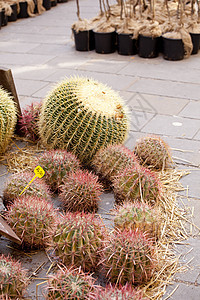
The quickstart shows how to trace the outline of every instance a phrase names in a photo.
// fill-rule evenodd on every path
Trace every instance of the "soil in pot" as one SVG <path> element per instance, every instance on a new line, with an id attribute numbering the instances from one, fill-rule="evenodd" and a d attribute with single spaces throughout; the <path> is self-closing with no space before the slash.
<path id="1" fill-rule="evenodd" d="M 163 55 L 164 59 L 174 61 L 178 60 L 182 60 L 184 57 L 184 46 L 181 36 L 176 36 L 180 38 L 173 38 L 173 33 L 167 33 L 163 35 Z"/>
<path id="2" fill-rule="evenodd" d="M 43 0 L 43 6 L 46 10 L 50 10 L 51 8 L 51 0 Z"/>
<path id="3" fill-rule="evenodd" d="M 192 41 L 193 45 L 193 49 L 191 54 L 197 54 L 199 50 L 200 46 L 200 33 L 190 33 L 190 34 Z"/>
<path id="4" fill-rule="evenodd" d="M 139 35 L 139 48 L 138 53 L 140 57 L 147 58 L 154 58 L 158 56 L 159 52 L 159 38 L 161 37 L 151 37 L 147 36 Z"/>
<path id="5" fill-rule="evenodd" d="M 11 22 L 18 20 L 17 19 L 17 4 L 15 3 L 11 5 L 12 13 L 9 17 L 8 15 L 8 21 Z"/>
<path id="6" fill-rule="evenodd" d="M 27 2 L 19 2 L 20 7 L 20 11 L 17 17 L 20 18 L 28 18 L 29 16 L 27 10 L 28 5 Z"/>
<path id="7" fill-rule="evenodd" d="M 116 48 L 116 32 L 114 31 L 112 32 L 94 32 L 95 42 L 95 49 L 97 53 L 106 54 L 112 53 L 115 52 Z"/>
<path id="8" fill-rule="evenodd" d="M 137 53 L 136 39 L 133 39 L 133 34 L 119 33 L 121 34 L 117 34 L 117 49 L 119 54 L 122 55 L 133 55 Z"/>
<path id="9" fill-rule="evenodd" d="M 1 26 L 6 26 L 8 22 L 8 17 L 5 13 L 5 9 L 2 9 L 1 14 Z"/>
<path id="10" fill-rule="evenodd" d="M 77 51 L 85 51 L 94 50 L 95 48 L 94 34 L 92 30 L 88 30 L 80 31 L 76 32 L 73 28 L 73 32 L 75 41 L 75 47 Z"/>

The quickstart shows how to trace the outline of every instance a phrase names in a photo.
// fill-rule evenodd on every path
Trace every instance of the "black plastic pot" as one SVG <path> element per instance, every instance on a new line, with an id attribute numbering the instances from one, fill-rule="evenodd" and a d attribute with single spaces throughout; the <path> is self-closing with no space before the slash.
<path id="1" fill-rule="evenodd" d="M 174 61 L 178 60 L 182 60 L 184 57 L 184 45 L 182 41 L 182 39 L 174 39 L 163 37 L 163 55 L 164 59 Z"/>
<path id="2" fill-rule="evenodd" d="M 11 22 L 18 20 L 17 19 L 17 4 L 16 3 L 11 5 L 12 13 L 9 17 L 8 15 L 8 21 Z"/>
<path id="3" fill-rule="evenodd" d="M 50 10 L 51 8 L 51 0 L 43 0 L 43 6 L 46 10 Z"/>
<path id="4" fill-rule="evenodd" d="M 27 2 L 19 2 L 20 7 L 20 11 L 17 17 L 20 18 L 28 18 L 29 16 L 27 10 L 27 6 L 28 8 Z"/>
<path id="5" fill-rule="evenodd" d="M 95 48 L 94 34 L 92 30 L 83 31 L 79 31 L 78 34 L 74 29 L 73 31 L 75 42 L 75 47 L 77 51 L 85 51 L 94 50 Z"/>
<path id="6" fill-rule="evenodd" d="M 63 3 L 68 2 L 68 0 L 58 0 L 58 3 Z"/>
<path id="7" fill-rule="evenodd" d="M 156 38 L 140 35 L 139 36 L 139 48 L 138 53 L 140 57 L 147 58 L 154 58 L 158 56 L 159 52 L 159 37 L 156 37 Z"/>
<path id="8" fill-rule="evenodd" d="M 112 32 L 108 32 L 104 33 L 100 32 L 94 32 L 95 42 L 95 49 L 97 53 L 106 54 L 107 54 L 115 52 L 116 48 L 116 32 L 114 31 Z"/>
<path id="9" fill-rule="evenodd" d="M 129 34 L 122 33 L 118 34 L 117 35 L 117 49 L 119 54 L 122 55 L 133 55 L 137 53 L 136 40 L 137 39 L 133 39 L 133 34 Z"/>
<path id="10" fill-rule="evenodd" d="M 192 40 L 193 46 L 193 50 L 191 54 L 197 54 L 199 50 L 200 44 L 200 33 L 190 33 L 191 38 Z"/>
<path id="11" fill-rule="evenodd" d="M 1 26 L 6 26 L 8 22 L 8 17 L 9 16 L 5 15 L 5 9 L 2 9 L 1 14 Z"/>
<path id="12" fill-rule="evenodd" d="M 57 4 L 57 0 L 53 0 L 52 2 L 51 0 L 51 7 L 55 7 Z"/>
<path id="13" fill-rule="evenodd" d="M 1 28 L 2 20 L 1 13 L 0 14 L 0 30 Z"/>

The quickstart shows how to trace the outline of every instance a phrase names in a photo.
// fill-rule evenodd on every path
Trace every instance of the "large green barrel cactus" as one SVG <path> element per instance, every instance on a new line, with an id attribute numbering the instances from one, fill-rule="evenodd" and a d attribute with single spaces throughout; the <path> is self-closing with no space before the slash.
<path id="1" fill-rule="evenodd" d="M 77 155 L 82 162 L 88 163 L 96 152 L 102 147 L 111 144 L 121 143 L 125 140 L 128 130 L 127 110 L 117 92 L 103 84 L 95 80 L 82 77 L 67 78 L 56 86 L 49 94 L 44 101 L 39 123 L 41 139 L 43 143 L 51 148 L 56 148 L 67 149 Z"/>
<path id="2" fill-rule="evenodd" d="M 4 153 L 12 135 L 13 135 L 17 119 L 16 114 L 16 108 L 11 96 L 1 87 L 0 88 L 0 154 Z"/>

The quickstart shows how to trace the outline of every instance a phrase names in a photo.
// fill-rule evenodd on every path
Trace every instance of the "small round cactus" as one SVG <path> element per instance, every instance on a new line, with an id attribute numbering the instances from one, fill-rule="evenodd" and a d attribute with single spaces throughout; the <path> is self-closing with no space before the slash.
<path id="1" fill-rule="evenodd" d="M 63 203 L 64 208 L 68 211 L 74 212 L 77 211 L 91 212 L 92 213 L 98 211 L 98 204 L 100 200 L 99 196 L 103 193 L 102 185 L 98 181 L 98 177 L 90 172 L 86 171 L 78 170 L 76 172 L 72 172 L 68 175 L 64 181 L 63 185 L 61 185 L 61 191 L 60 198 Z"/>
<path id="2" fill-rule="evenodd" d="M 58 84 L 49 94 L 44 101 L 41 112 L 39 124 L 42 143 L 52 148 L 66 149 L 73 152 L 84 164 L 88 164 L 96 152 L 101 148 L 111 144 L 122 143 L 126 138 L 128 130 L 127 109 L 119 95 L 111 89 L 95 80 L 82 77 L 65 78 L 66 79 Z"/>
<path id="3" fill-rule="evenodd" d="M 118 287 L 110 285 L 109 285 L 104 288 L 100 287 L 95 289 L 95 298 L 91 298 L 93 299 L 98 300 L 142 300 L 147 300 L 147 298 L 143 296 L 143 292 L 141 290 L 135 289 L 130 285 L 126 284 L 126 285 Z"/>
<path id="4" fill-rule="evenodd" d="M 71 172 L 80 169 L 80 163 L 79 161 L 74 154 L 70 153 L 65 150 L 49 150 L 51 151 L 46 151 L 38 157 L 36 166 L 37 165 L 39 165 L 44 169 L 45 173 L 44 179 L 49 186 L 50 186 L 51 190 L 55 191 L 59 190 L 60 185 L 63 183 L 63 178 Z"/>
<path id="5" fill-rule="evenodd" d="M 133 152 L 129 150 L 129 149 L 122 145 L 109 145 L 105 148 L 103 148 L 98 151 L 95 155 L 92 161 L 92 165 L 95 171 L 100 177 L 102 179 L 109 182 L 112 181 L 113 177 L 115 176 L 125 168 L 137 165 L 138 163 L 137 159 Z"/>
<path id="6" fill-rule="evenodd" d="M 161 224 L 159 216 L 159 211 L 145 203 L 137 202 L 132 203 L 130 202 L 124 202 L 122 206 L 119 206 L 114 210 L 113 211 L 115 228 L 122 230 L 126 229 L 130 229 L 134 230 L 138 229 L 146 233 L 149 237 L 154 238 L 158 238 L 160 235 L 161 228 Z"/>
<path id="7" fill-rule="evenodd" d="M 0 155 L 4 153 L 13 134 L 15 129 L 15 127 L 17 120 L 17 116 L 16 107 L 14 102 L 11 96 L 0 86 Z"/>
<path id="8" fill-rule="evenodd" d="M 28 279 L 26 270 L 23 269 L 20 262 L 15 260 L 10 256 L 6 256 L 2 254 L 0 256 L 0 294 L 1 294 L 0 298 L 3 299 L 18 299 L 22 297 L 28 284 Z"/>
<path id="9" fill-rule="evenodd" d="M 3 192 L 3 200 L 4 204 L 6 207 L 14 201 L 19 195 L 31 180 L 33 178 L 33 174 L 30 172 L 20 172 L 10 176 Z M 43 180 L 43 179 L 36 178 L 31 184 L 25 191 L 23 195 L 28 195 L 40 197 L 45 199 L 48 200 L 50 199 L 50 192 L 48 187 L 44 181 Z"/>
<path id="10" fill-rule="evenodd" d="M 58 223 L 56 228 L 52 235 L 52 240 L 51 244 L 55 251 L 56 256 L 60 258 L 65 265 L 73 265 L 77 267 L 81 266 L 84 271 L 90 271 L 96 268 L 99 258 L 98 252 L 102 246 L 102 240 L 106 233 L 103 223 L 92 214 L 78 213 L 66 213 L 62 220 Z"/>
<path id="11" fill-rule="evenodd" d="M 21 132 L 29 139 L 35 142 L 39 139 L 39 130 L 38 126 L 39 116 L 42 103 L 31 103 L 31 105 L 28 105 L 22 112 L 22 116 L 21 116 L 19 121 L 20 127 Z"/>
<path id="12" fill-rule="evenodd" d="M 117 201 L 130 201 L 132 202 L 136 200 L 148 203 L 148 204 L 153 205 L 160 199 L 161 195 L 161 183 L 154 172 L 141 166 L 137 167 L 127 168 L 116 176 L 113 181 L 114 193 Z"/>
<path id="13" fill-rule="evenodd" d="M 7 220 L 12 228 L 22 241 L 22 246 L 33 248 L 41 248 L 46 246 L 49 241 L 49 232 L 55 224 L 56 218 L 56 212 L 52 204 L 48 203 L 46 200 L 32 196 L 22 196 L 21 198 L 17 198 L 13 204 L 9 208 L 7 215 Z"/>
<path id="14" fill-rule="evenodd" d="M 154 271 L 154 265 L 156 261 L 155 259 L 154 248 L 151 241 L 148 239 L 144 233 L 138 230 L 133 231 L 131 230 L 126 230 L 122 231 L 115 231 L 111 233 L 110 237 L 105 244 L 105 248 L 102 254 L 103 258 L 102 261 L 104 268 L 106 272 L 106 276 L 112 283 L 125 285 L 124 284 L 128 283 L 133 284 L 142 284 L 148 281 L 151 277 Z"/>
<path id="15" fill-rule="evenodd" d="M 54 275 L 53 275 L 49 278 L 48 283 L 46 299 L 49 300 L 61 299 L 78 300 L 88 300 L 90 295 L 91 296 L 95 296 L 94 291 L 94 286 L 95 280 L 90 275 L 83 273 L 80 269 L 76 269 L 70 268 L 69 269 L 65 268 L 60 270 Z"/>
<path id="16" fill-rule="evenodd" d="M 160 137 L 156 136 L 146 136 L 137 141 L 134 151 L 136 155 L 139 159 L 142 164 L 148 166 L 149 168 L 153 168 L 161 170 L 166 168 L 170 166 L 172 162 L 172 158 L 171 156 L 170 149 L 167 143 L 164 142 Z"/>

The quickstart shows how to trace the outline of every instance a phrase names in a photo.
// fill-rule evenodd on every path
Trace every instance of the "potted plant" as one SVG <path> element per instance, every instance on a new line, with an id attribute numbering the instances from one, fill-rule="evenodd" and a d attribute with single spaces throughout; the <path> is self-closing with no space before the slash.
<path id="1" fill-rule="evenodd" d="M 76 0 L 77 8 L 77 13 L 78 21 L 73 24 L 72 25 L 72 30 L 74 37 L 75 43 L 75 47 L 77 51 L 85 51 L 94 50 L 95 47 L 94 42 L 94 35 L 92 29 L 92 24 L 90 20 L 85 19 L 81 19 L 80 14 L 79 0 Z"/>

